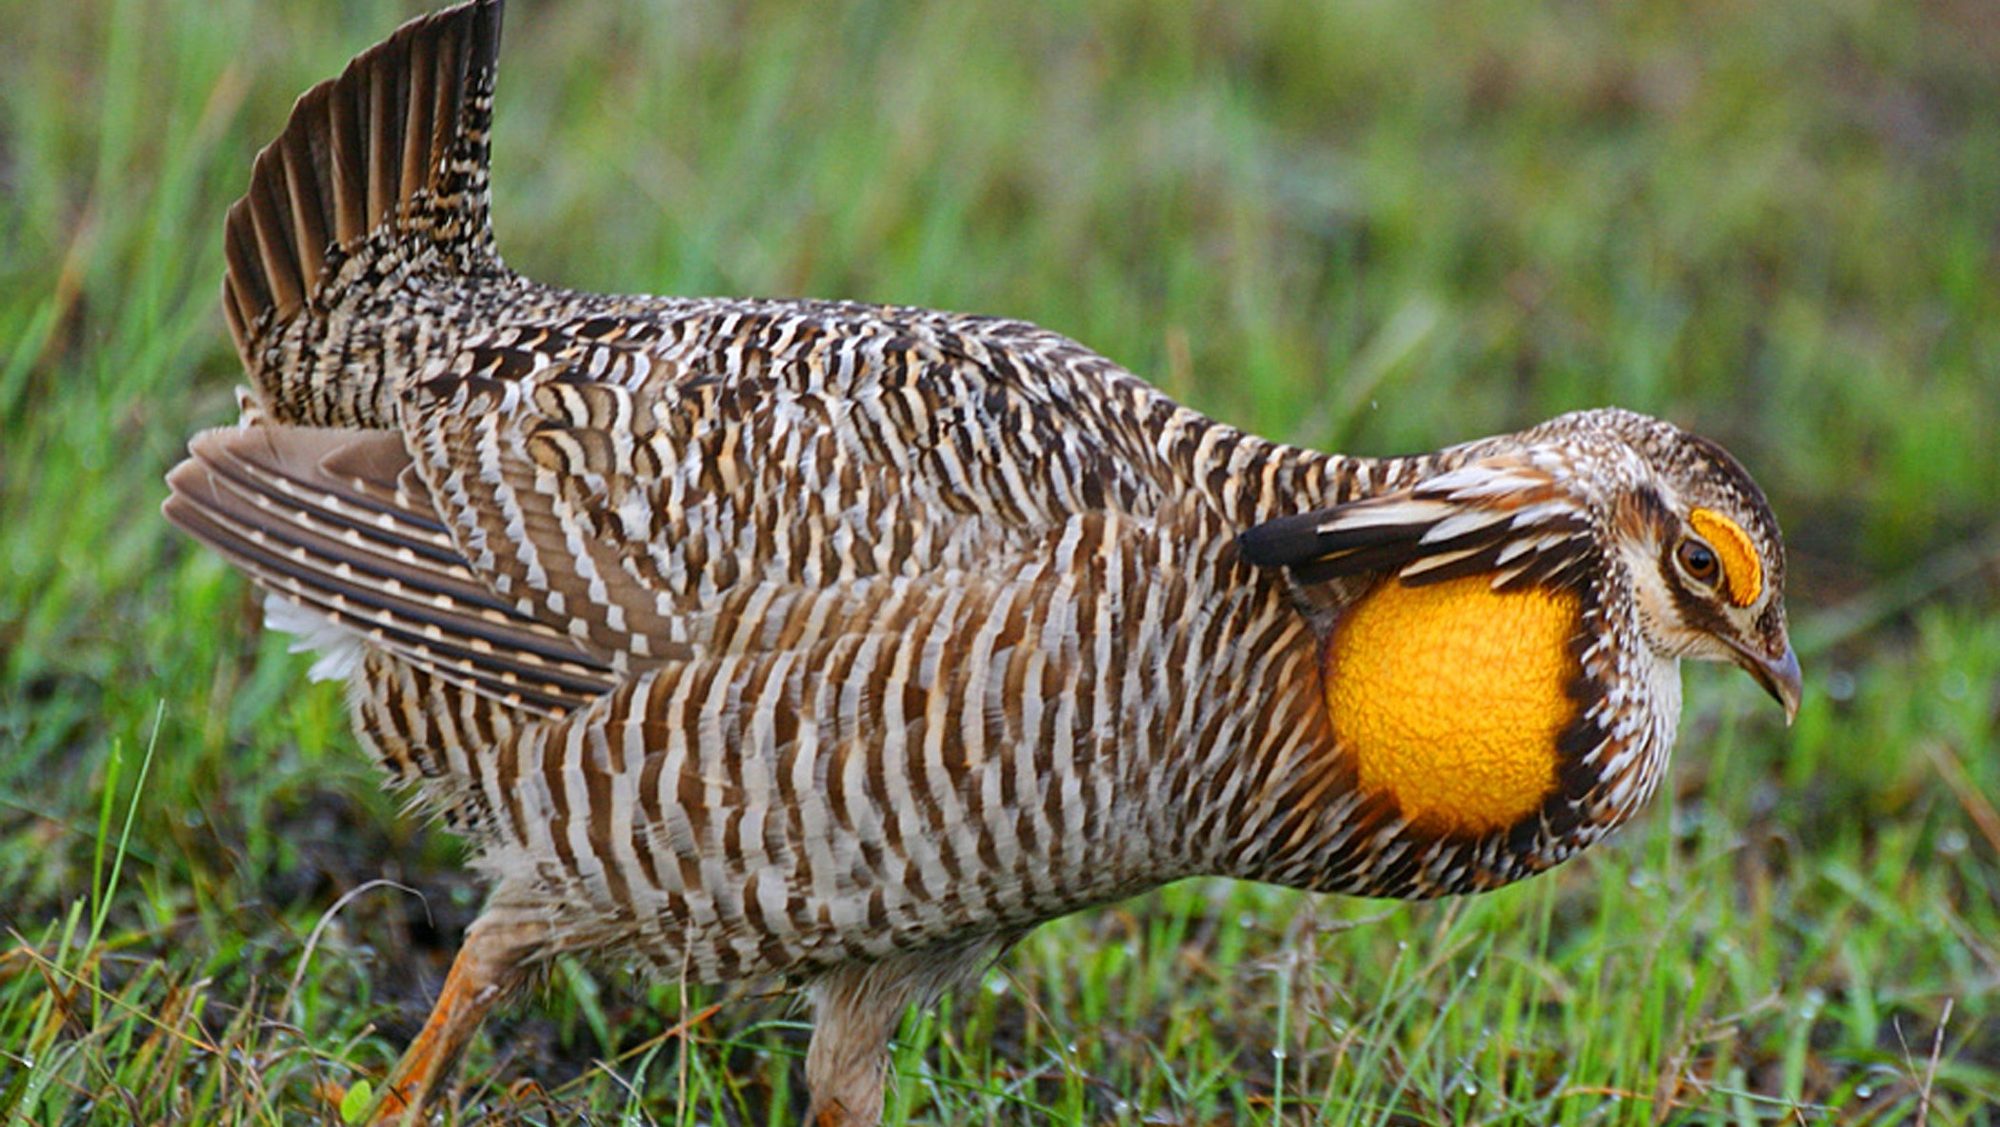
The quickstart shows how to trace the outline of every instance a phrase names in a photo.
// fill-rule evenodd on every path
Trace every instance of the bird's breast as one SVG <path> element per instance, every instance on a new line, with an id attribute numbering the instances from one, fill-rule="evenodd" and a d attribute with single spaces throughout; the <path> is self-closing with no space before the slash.
<path id="1" fill-rule="evenodd" d="M 1327 641 L 1322 665 L 1328 717 L 1339 753 L 1350 757 L 1361 789 L 1393 799 L 1405 819 L 1421 829 L 1474 836 L 1508 827 L 1537 811 L 1558 786 L 1559 739 L 1576 717 L 1578 704 L 1570 689 L 1581 674 L 1573 642 L 1580 625 L 1580 602 L 1575 594 L 1538 589 L 1495 591 L 1483 575 L 1419 586 L 1386 579 L 1344 614 Z"/>

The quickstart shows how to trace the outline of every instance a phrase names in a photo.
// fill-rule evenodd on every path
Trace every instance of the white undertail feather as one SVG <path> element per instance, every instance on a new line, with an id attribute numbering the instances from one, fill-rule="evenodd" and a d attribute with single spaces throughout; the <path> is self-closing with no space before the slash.
<path id="1" fill-rule="evenodd" d="M 308 671 L 308 678 L 315 682 L 334 680 L 345 681 L 358 671 L 367 652 L 366 638 L 357 631 L 275 593 L 267 592 L 263 599 L 265 628 L 294 636 L 288 648 L 291 653 L 314 653 L 318 656 Z"/>

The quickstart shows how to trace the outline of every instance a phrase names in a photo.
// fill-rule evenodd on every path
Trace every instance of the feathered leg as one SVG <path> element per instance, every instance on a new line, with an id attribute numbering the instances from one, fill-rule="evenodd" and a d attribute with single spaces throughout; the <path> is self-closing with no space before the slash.
<path id="1" fill-rule="evenodd" d="M 880 961 L 847 963 L 828 972 L 813 982 L 814 1030 L 805 1062 L 811 1100 L 806 1122 L 814 1127 L 875 1127 L 882 1115 L 889 1043 L 910 1005 L 931 1005 L 940 994 L 974 980 L 1019 935 L 1008 935 L 891 956 Z"/>
<path id="2" fill-rule="evenodd" d="M 522 984 L 528 973 L 526 958 L 540 946 L 548 931 L 544 925 L 485 915 L 475 921 L 453 963 L 428 1020 L 391 1073 L 372 1120 L 377 1125 L 419 1122 L 424 1106 L 435 1094 L 490 1008 Z"/>
<path id="3" fill-rule="evenodd" d="M 814 1127 L 873 1127 L 881 1118 L 889 1042 L 912 995 L 907 977 L 894 979 L 881 971 L 881 963 L 837 969 L 817 982 L 814 988 L 814 1029 L 806 1060 L 807 1083 L 811 1096 L 806 1122 Z"/>

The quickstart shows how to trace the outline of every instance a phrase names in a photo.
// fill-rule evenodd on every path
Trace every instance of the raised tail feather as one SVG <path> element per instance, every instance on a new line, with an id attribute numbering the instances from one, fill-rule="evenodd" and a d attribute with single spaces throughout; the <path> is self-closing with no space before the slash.
<path id="1" fill-rule="evenodd" d="M 448 289 L 451 279 L 505 272 L 494 250 L 489 215 L 488 142 L 503 0 L 474 0 L 407 23 L 384 42 L 355 58 L 339 77 L 315 86 L 299 99 L 283 132 L 258 155 L 246 194 L 231 207 L 226 219 L 223 307 L 240 356 L 255 382 L 257 404 L 274 421 L 321 426 L 392 426 L 396 380 L 427 329 L 422 302 L 426 285 Z"/>

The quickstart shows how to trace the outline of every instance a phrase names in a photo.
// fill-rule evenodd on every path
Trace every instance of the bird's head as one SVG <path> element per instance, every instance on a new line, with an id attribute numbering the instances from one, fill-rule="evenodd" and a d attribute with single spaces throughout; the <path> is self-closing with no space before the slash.
<path id="1" fill-rule="evenodd" d="M 1788 725 L 1797 713 L 1802 689 L 1799 665 L 1789 639 L 1783 597 L 1786 559 L 1781 535 L 1766 498 L 1741 464 L 1717 444 L 1667 424 L 1625 412 L 1597 411 L 1564 418 L 1599 419 L 1609 429 L 1620 430 L 1658 480 L 1628 489 L 1611 541 L 1624 556 L 1648 647 L 1657 655 L 1736 663 L 1783 705 Z"/>

